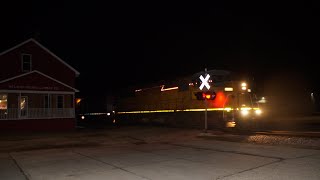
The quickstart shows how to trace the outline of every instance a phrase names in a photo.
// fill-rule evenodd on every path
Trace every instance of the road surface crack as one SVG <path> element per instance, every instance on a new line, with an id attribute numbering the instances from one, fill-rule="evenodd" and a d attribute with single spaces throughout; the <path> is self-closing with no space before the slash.
<path id="1" fill-rule="evenodd" d="M 279 159 L 278 160 L 268 163 L 255 167 L 244 170 L 234 173 L 230 174 L 220 177 L 216 178 L 216 180 L 222 179 L 228 177 L 238 174 L 239 174 L 250 171 L 256 169 L 266 166 L 273 164 L 278 163 L 284 160 Z"/>
<path id="2" fill-rule="evenodd" d="M 22 173 L 26 180 L 29 180 L 29 176 L 22 168 L 16 160 L 11 154 L 10 152 L 9 154 L 10 158 L 11 158 L 20 171 Z"/>
<path id="3" fill-rule="evenodd" d="M 184 145 L 171 143 L 170 145 L 174 145 L 175 146 L 191 148 L 196 149 L 204 150 L 208 150 L 220 152 L 231 153 L 243 155 L 248 155 L 258 157 L 269 158 L 281 160 L 285 160 L 284 158 L 273 156 L 267 156 L 255 154 L 248 153 L 236 151 L 228 150 L 222 150 L 210 148 L 200 147 L 189 145 Z"/>
<path id="4" fill-rule="evenodd" d="M 148 178 L 135 173 L 121 167 L 117 166 L 114 165 L 101 160 L 87 155 L 77 152 L 73 150 L 72 151 L 72 152 L 80 155 L 93 160 L 100 162 L 104 164 L 106 164 L 110 166 L 112 166 L 116 169 L 119 169 L 134 175 L 148 180 L 152 180 Z"/>

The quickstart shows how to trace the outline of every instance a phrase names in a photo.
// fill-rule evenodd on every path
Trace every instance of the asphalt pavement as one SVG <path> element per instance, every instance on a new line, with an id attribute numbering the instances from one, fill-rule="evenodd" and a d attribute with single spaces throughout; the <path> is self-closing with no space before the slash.
<path id="1" fill-rule="evenodd" d="M 201 180 L 224 179 L 268 179 L 272 180 L 283 179 L 320 179 L 320 150 L 306 146 L 293 147 L 287 144 L 279 144 L 250 142 L 251 135 L 244 135 L 226 134 L 222 132 L 210 131 L 204 135 L 201 130 L 143 126 L 145 127 L 127 127 L 94 131 L 90 130 L 78 132 L 26 134 L 17 136 L 3 135 L 0 139 L 0 179 L 34 180 L 67 179 L 98 179 L 133 180 L 138 179 L 161 180 L 165 179 L 180 180 L 197 179 Z M 320 141 L 318 138 L 313 138 L 314 142 Z M 226 138 L 226 139 L 215 139 L 215 137 Z M 260 135 L 255 135 L 257 139 Z M 265 135 L 260 139 L 265 139 Z"/>

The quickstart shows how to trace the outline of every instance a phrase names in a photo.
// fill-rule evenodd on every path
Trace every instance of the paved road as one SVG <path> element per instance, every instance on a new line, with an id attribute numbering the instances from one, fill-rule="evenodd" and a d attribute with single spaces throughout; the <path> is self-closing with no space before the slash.
<path id="1" fill-rule="evenodd" d="M 73 146 L 59 146 L 46 148 L 42 147 L 36 148 L 11 150 L 0 154 L 0 179 L 28 179 L 32 180 L 69 179 L 84 179 L 97 180 L 101 179 L 130 180 L 150 179 L 154 180 L 163 179 L 181 180 L 196 179 L 200 180 L 225 179 L 268 179 L 273 180 L 282 179 L 320 179 L 320 150 L 300 148 L 295 148 L 284 146 L 261 145 L 239 142 L 217 141 L 219 140 L 198 138 L 199 134 L 196 130 L 184 130 L 160 128 L 141 129 L 137 128 L 117 130 L 118 136 L 108 136 L 100 132 L 101 137 L 96 134 L 77 134 L 75 137 L 87 142 L 95 141 L 100 143 L 90 146 L 76 146 L 70 134 L 63 139 L 57 135 L 46 139 L 51 143 L 63 140 L 73 142 Z M 23 144 L 25 140 L 30 143 L 31 139 L 20 140 L 11 138 L 11 141 L 19 142 Z M 43 138 L 33 136 L 33 143 L 38 141 L 43 142 Z M 110 137 L 113 140 L 111 144 Z"/>
<path id="2" fill-rule="evenodd" d="M 260 128 L 263 130 L 272 130 L 293 131 L 320 131 L 320 115 L 307 115 L 305 116 L 289 116 L 285 117 L 277 116 L 270 117 L 263 120 L 262 120 Z"/>

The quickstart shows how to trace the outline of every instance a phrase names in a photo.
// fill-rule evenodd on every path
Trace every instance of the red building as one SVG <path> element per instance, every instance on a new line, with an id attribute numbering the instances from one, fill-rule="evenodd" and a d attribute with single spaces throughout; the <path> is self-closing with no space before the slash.
<path id="1" fill-rule="evenodd" d="M 34 39 L 29 39 L 1 53 L 0 54 L 1 69 L 0 72 L 0 131 L 13 130 L 23 130 L 30 131 L 39 130 L 43 131 L 52 130 L 65 130 L 74 129 L 76 124 L 75 113 L 75 93 L 79 91 L 75 87 L 75 82 L 76 78 L 80 73 Z"/>

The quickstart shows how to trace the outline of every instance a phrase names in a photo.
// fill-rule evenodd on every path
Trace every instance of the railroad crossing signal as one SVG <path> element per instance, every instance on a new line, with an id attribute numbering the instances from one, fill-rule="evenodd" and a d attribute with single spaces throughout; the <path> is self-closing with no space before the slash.
<path id="1" fill-rule="evenodd" d="M 197 100 L 204 100 L 204 98 L 203 94 L 204 96 L 203 92 L 197 92 L 193 94 L 195 95 Z"/>
<path id="2" fill-rule="evenodd" d="M 215 96 L 215 93 L 214 96 L 211 95 L 213 94 L 208 94 L 208 95 L 202 92 L 203 97 L 205 104 L 205 126 L 204 131 L 206 134 L 207 130 L 207 105 L 208 107 L 207 103 L 207 99 L 211 99 L 213 97 L 214 100 Z M 210 77 L 209 73 L 208 75 L 207 73 L 207 68 L 205 68 L 205 73 L 206 77 L 204 78 L 201 74 L 200 79 L 202 82 L 199 88 L 200 88 L 201 91 L 204 87 L 204 86 L 206 87 L 208 92 L 210 91 L 208 91 L 210 88 L 210 84 L 209 86 L 208 81 Z"/>
<path id="3" fill-rule="evenodd" d="M 201 83 L 200 87 L 199 87 L 201 91 L 204 87 L 204 85 L 207 89 L 208 91 L 210 88 L 210 84 L 209 86 L 208 81 L 210 77 L 210 76 L 208 73 L 205 78 L 201 75 L 200 77 Z"/>
<path id="4" fill-rule="evenodd" d="M 193 94 L 196 96 L 197 100 L 214 100 L 216 96 L 216 93 L 214 92 L 209 91 L 205 92 L 197 92 Z"/>

